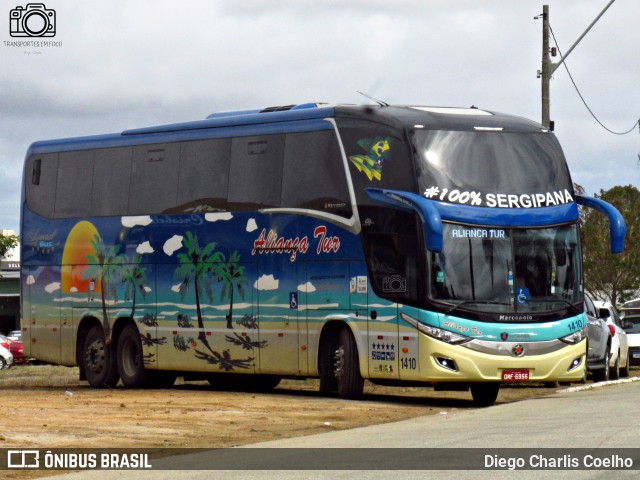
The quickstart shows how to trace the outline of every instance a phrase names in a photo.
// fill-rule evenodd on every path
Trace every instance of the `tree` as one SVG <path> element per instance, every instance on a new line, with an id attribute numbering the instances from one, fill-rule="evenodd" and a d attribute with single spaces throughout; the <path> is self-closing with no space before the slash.
<path id="1" fill-rule="evenodd" d="M 614 205 L 620 212 L 625 220 L 627 228 L 627 234 L 625 240 L 625 252 L 615 255 L 610 254 L 609 224 L 608 219 L 601 213 L 591 209 L 587 209 L 584 215 L 582 228 L 585 284 L 585 288 L 597 298 L 607 297 L 614 306 L 625 301 L 634 296 L 640 286 L 640 191 L 632 185 L 614 187 L 606 191 L 601 190 L 597 197 Z"/>
<path id="2" fill-rule="evenodd" d="M 106 296 L 105 292 L 109 291 L 111 297 L 115 300 L 116 296 L 115 277 L 122 273 L 122 268 L 127 260 L 124 254 L 119 253 L 120 245 L 114 245 L 107 248 L 99 234 L 95 234 L 91 241 L 93 251 L 93 255 L 87 255 L 87 261 L 88 265 L 81 278 L 90 279 L 96 282 L 96 289 L 100 288 L 103 318 L 103 326 L 105 339 L 109 342 L 111 333 L 108 318 L 106 306 Z"/>
<path id="3" fill-rule="evenodd" d="M 140 254 L 136 253 L 134 262 L 123 267 L 121 274 L 122 278 L 122 282 L 126 284 L 125 291 L 125 298 L 127 299 L 132 298 L 132 303 L 131 318 L 134 319 L 136 305 L 137 293 L 139 292 L 144 300 L 146 297 L 146 287 L 148 283 L 148 280 L 146 276 L 146 268 L 141 266 L 142 258 Z"/>
<path id="4" fill-rule="evenodd" d="M 199 333 L 198 337 L 203 344 L 211 351 L 211 348 L 205 334 L 200 302 L 201 295 L 205 293 L 210 300 L 213 296 L 211 274 L 217 263 L 223 260 L 222 254 L 216 251 L 216 243 L 212 242 L 200 248 L 197 236 L 192 231 L 187 231 L 183 239 L 183 245 L 186 251 L 178 254 L 180 265 L 176 270 L 174 274 L 174 278 L 181 280 L 179 292 L 183 299 L 189 289 L 190 284 L 193 284 L 195 295 L 197 316 Z"/>
<path id="5" fill-rule="evenodd" d="M 19 236 L 10 234 L 6 235 L 0 234 L 0 258 L 4 257 L 9 250 L 17 246 L 19 242 Z"/>
<path id="6" fill-rule="evenodd" d="M 220 263 L 216 268 L 217 280 L 225 283 L 221 292 L 221 299 L 223 300 L 228 297 L 230 302 L 229 313 L 227 316 L 227 328 L 233 328 L 232 323 L 233 314 L 234 294 L 236 288 L 242 299 L 244 299 L 244 290 L 243 286 L 247 284 L 247 280 L 244 275 L 245 267 L 239 264 L 240 256 L 236 250 L 230 256 L 228 261 Z"/>

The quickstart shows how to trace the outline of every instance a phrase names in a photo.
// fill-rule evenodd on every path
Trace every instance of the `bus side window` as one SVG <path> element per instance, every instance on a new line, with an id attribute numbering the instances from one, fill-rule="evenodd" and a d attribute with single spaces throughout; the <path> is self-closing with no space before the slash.
<path id="1" fill-rule="evenodd" d="M 132 147 L 120 147 L 118 148 L 99 149 L 95 152 L 93 179 L 93 194 L 91 202 L 91 216 L 105 216 L 128 215 L 128 209 L 131 169 L 131 161 Z"/>
<path id="2" fill-rule="evenodd" d="M 227 195 L 229 180 L 229 166 L 231 147 L 231 139 L 222 139 L 206 140 L 187 142 L 182 145 L 180 157 L 180 167 L 177 197 L 177 205 L 171 213 L 195 212 L 195 213 L 227 209 Z"/>
<path id="3" fill-rule="evenodd" d="M 247 210 L 264 207 L 276 207 L 280 205 L 281 188 L 284 145 L 284 135 L 232 138 L 228 201 L 232 209 Z"/>
<path id="4" fill-rule="evenodd" d="M 26 172 L 31 171 L 31 182 L 25 182 L 26 194 L 26 200 L 28 207 L 36 213 L 44 217 L 49 218 L 53 218 L 57 183 L 58 153 L 48 153 L 29 158 L 26 165 Z"/>
<path id="5" fill-rule="evenodd" d="M 94 159 L 95 150 L 82 150 L 74 152 L 64 152 L 59 154 L 58 164 L 57 183 L 55 206 L 55 218 L 68 218 L 86 216 L 90 214 Z"/>
<path id="6" fill-rule="evenodd" d="M 176 205 L 179 165 L 180 143 L 166 143 L 162 144 L 135 146 L 133 150 L 131 177 L 131 185 L 128 209 L 130 215 L 149 213 L 155 214 L 160 213 Z"/>
<path id="7" fill-rule="evenodd" d="M 282 187 L 281 208 L 301 208 L 325 211 L 344 216 L 350 217 L 352 213 L 350 206 L 349 194 L 342 157 L 337 139 L 333 130 L 319 131 L 287 134 L 284 155 L 284 165 Z"/>

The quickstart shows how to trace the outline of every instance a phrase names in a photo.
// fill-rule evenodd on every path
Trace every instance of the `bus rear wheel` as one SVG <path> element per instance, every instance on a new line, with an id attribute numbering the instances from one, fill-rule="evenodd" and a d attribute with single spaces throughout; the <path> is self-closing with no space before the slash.
<path id="1" fill-rule="evenodd" d="M 119 376 L 114 353 L 112 346 L 106 343 L 103 329 L 98 325 L 94 325 L 88 332 L 83 345 L 83 366 L 86 379 L 90 385 L 95 388 L 107 388 L 114 387 L 118 382 Z"/>
<path id="2" fill-rule="evenodd" d="M 362 396 L 364 384 L 364 380 L 360 374 L 359 361 L 357 347 L 355 340 L 349 328 L 345 326 L 341 329 L 339 337 L 338 346 L 334 357 L 335 361 L 334 365 L 337 385 L 338 396 L 343 399 L 355 399 Z"/>
<path id="3" fill-rule="evenodd" d="M 498 396 L 500 384 L 496 382 L 490 383 L 475 383 L 470 386 L 471 394 L 474 402 L 477 406 L 484 407 L 495 405 L 494 404 Z"/>
<path id="4" fill-rule="evenodd" d="M 144 388 L 151 385 L 151 376 L 144 366 L 143 352 L 139 331 L 133 323 L 125 326 L 120 335 L 117 345 L 117 365 L 121 380 L 124 386 L 130 388 Z"/>

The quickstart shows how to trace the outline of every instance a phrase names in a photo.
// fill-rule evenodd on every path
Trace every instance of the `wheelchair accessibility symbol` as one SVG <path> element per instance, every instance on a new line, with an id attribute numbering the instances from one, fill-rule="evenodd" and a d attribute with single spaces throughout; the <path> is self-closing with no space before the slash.
<path id="1" fill-rule="evenodd" d="M 520 304 L 528 304 L 530 299 L 530 293 L 528 288 L 521 288 L 517 289 L 517 303 Z"/>
<path id="2" fill-rule="evenodd" d="M 290 309 L 298 309 L 298 296 L 297 292 L 291 292 L 290 295 Z"/>

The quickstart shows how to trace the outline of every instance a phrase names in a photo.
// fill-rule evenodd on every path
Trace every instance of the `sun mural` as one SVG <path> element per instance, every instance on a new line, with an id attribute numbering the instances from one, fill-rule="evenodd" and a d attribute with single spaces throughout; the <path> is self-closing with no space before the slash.
<path id="1" fill-rule="evenodd" d="M 61 280 L 61 289 L 63 293 L 88 292 L 92 280 L 83 277 L 83 273 L 87 268 L 87 257 L 90 255 L 95 255 L 95 250 L 92 244 L 92 240 L 100 235 L 93 224 L 87 221 L 80 221 L 71 230 L 65 243 L 62 259 Z M 93 292 L 101 292 L 101 283 L 96 279 Z"/>

